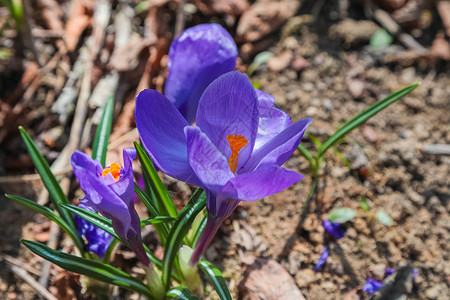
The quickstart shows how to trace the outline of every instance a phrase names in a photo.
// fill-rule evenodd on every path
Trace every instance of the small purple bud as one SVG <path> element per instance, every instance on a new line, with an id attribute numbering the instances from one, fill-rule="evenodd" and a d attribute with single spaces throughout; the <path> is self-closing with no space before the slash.
<path id="1" fill-rule="evenodd" d="M 366 282 L 363 286 L 362 289 L 363 291 L 372 295 L 373 294 L 377 291 L 383 287 L 383 284 L 372 278 L 368 278 Z"/>
<path id="2" fill-rule="evenodd" d="M 346 232 L 346 228 L 344 227 L 339 223 L 332 222 L 328 220 L 323 220 L 322 223 L 322 225 L 326 232 L 332 236 L 337 240 L 342 238 L 344 237 Z"/>
<path id="3" fill-rule="evenodd" d="M 329 251 L 327 246 L 324 246 L 323 252 L 321 254 L 318 261 L 317 262 L 314 267 L 314 270 L 317 271 L 321 269 L 326 262 L 329 255 Z"/>
<path id="4" fill-rule="evenodd" d="M 384 276 L 385 278 L 393 274 L 394 272 L 395 274 L 395 270 L 392 268 L 386 268 L 385 270 L 385 274 Z"/>

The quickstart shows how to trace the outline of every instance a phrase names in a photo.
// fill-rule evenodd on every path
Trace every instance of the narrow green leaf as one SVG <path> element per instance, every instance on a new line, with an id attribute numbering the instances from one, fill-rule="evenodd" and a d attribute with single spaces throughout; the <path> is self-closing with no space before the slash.
<path id="1" fill-rule="evenodd" d="M 106 264 L 96 261 L 90 260 L 54 250 L 40 243 L 22 239 L 21 242 L 34 253 L 55 264 L 69 271 L 90 277 L 97 280 L 132 290 L 151 298 L 151 294 L 147 286 L 135 278 L 116 268 Z"/>
<path id="2" fill-rule="evenodd" d="M 51 209 L 47 207 L 25 198 L 13 195 L 5 194 L 6 197 L 21 205 L 31 209 L 36 212 L 46 217 L 54 222 L 64 230 L 72 240 L 75 245 L 80 251 L 82 254 L 84 251 L 84 247 L 83 243 L 76 230 L 67 225 L 67 223 Z"/>
<path id="3" fill-rule="evenodd" d="M 392 219 L 386 212 L 382 211 L 377 211 L 376 216 L 377 220 L 384 225 L 388 226 L 392 226 L 393 225 L 393 221 Z"/>
<path id="4" fill-rule="evenodd" d="M 324 155 L 324 153 L 340 139 L 378 113 L 412 91 L 420 85 L 420 83 L 412 85 L 391 94 L 385 98 L 375 103 L 362 112 L 357 115 L 348 121 L 342 126 L 331 136 L 326 140 L 317 152 L 316 155 L 318 158 Z"/>
<path id="5" fill-rule="evenodd" d="M 219 296 L 221 300 L 232 300 L 230 293 L 222 274 L 219 269 L 218 269 L 211 263 L 205 260 L 200 260 L 199 264 L 198 265 L 205 275 L 208 280 L 215 290 Z"/>
<path id="6" fill-rule="evenodd" d="M 207 214 L 205 210 L 204 209 L 203 214 L 199 213 L 199 214 L 194 221 L 191 231 L 189 235 L 190 244 L 191 248 L 195 248 L 203 232 L 207 222 Z M 197 225 L 196 223 L 200 216 L 201 217 L 200 222 L 199 220 Z"/>
<path id="7" fill-rule="evenodd" d="M 115 95 L 111 94 L 108 99 L 105 105 L 103 112 L 102 117 L 97 129 L 93 144 L 92 155 L 93 159 L 99 160 L 102 166 L 105 167 L 107 148 L 112 125 L 113 114 L 114 108 L 114 96 Z"/>
<path id="8" fill-rule="evenodd" d="M 307 159 L 309 163 L 311 168 L 312 168 L 314 164 L 315 164 L 314 159 L 311 153 L 303 144 L 299 144 L 299 146 L 297 148 L 302 155 Z"/>
<path id="9" fill-rule="evenodd" d="M 151 185 L 151 189 L 156 197 L 156 201 L 158 209 L 160 215 L 164 215 L 173 217 L 177 217 L 178 213 L 175 206 L 157 172 L 153 165 L 152 161 L 145 150 L 136 142 L 134 142 L 135 147 L 137 151 L 137 155 L 142 166 L 143 174 L 144 176 Z"/>
<path id="10" fill-rule="evenodd" d="M 192 293 L 187 287 L 181 285 L 174 288 L 173 288 L 167 292 L 166 296 L 177 300 L 199 300 L 201 299 L 194 295 Z"/>
<path id="11" fill-rule="evenodd" d="M 101 215 L 94 211 L 90 211 L 73 205 L 67 205 L 65 204 L 61 206 L 67 210 L 85 220 L 89 222 L 95 226 L 105 231 L 123 243 L 126 244 L 115 232 L 112 226 L 111 220 Z"/>
<path id="12" fill-rule="evenodd" d="M 200 187 L 193 194 L 187 204 L 180 212 L 176 221 L 173 225 L 169 234 L 165 248 L 163 262 L 162 277 L 162 281 L 167 291 L 170 286 L 170 275 L 175 258 L 184 237 L 187 233 L 192 223 L 197 215 L 206 205 L 206 196 L 204 192 Z"/>
<path id="13" fill-rule="evenodd" d="M 150 196 L 144 191 L 135 183 L 135 191 L 138 196 L 147 208 L 147 209 L 149 213 L 152 217 L 160 217 L 154 205 L 150 199 Z M 166 244 L 167 237 L 169 233 L 170 230 L 167 224 L 155 224 L 155 229 L 156 229 L 161 242 L 163 246 Z"/>
<path id="14" fill-rule="evenodd" d="M 71 228 L 76 229 L 74 221 L 72 217 L 68 212 L 61 208 L 61 204 L 69 204 L 69 201 L 55 177 L 52 172 L 47 162 L 42 155 L 33 141 L 24 128 L 20 126 L 19 128 L 21 136 L 25 143 L 29 153 L 38 172 L 46 188 L 49 192 L 50 198 L 54 207 L 58 213 L 66 222 Z"/>
<path id="15" fill-rule="evenodd" d="M 356 212 L 353 210 L 354 209 L 341 207 L 342 208 L 337 208 L 332 210 L 329 215 L 328 220 L 332 222 L 340 223 L 344 223 L 352 219 L 356 216 Z"/>
<path id="16" fill-rule="evenodd" d="M 140 220 L 142 226 L 154 224 L 168 223 L 172 222 L 176 220 L 176 218 L 169 217 L 163 216 L 155 216 L 157 217 L 152 217 L 144 218 Z"/>

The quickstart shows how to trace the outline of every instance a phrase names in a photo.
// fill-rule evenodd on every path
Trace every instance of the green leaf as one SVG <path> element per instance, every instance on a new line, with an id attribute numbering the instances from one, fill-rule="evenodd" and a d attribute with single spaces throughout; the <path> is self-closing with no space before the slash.
<path id="1" fill-rule="evenodd" d="M 69 271 L 79 274 L 84 275 L 103 282 L 115 285 L 135 291 L 148 297 L 152 297 L 148 287 L 135 278 L 116 268 L 100 262 L 86 259 L 54 250 L 40 243 L 32 241 L 24 240 L 22 238 L 21 242 L 34 253 L 55 264 Z"/>
<path id="2" fill-rule="evenodd" d="M 261 65 L 267 62 L 270 58 L 274 56 L 273 53 L 272 53 L 268 51 L 263 51 L 256 55 L 253 61 L 248 68 L 247 72 L 248 76 L 251 76 L 256 69 Z"/>
<path id="3" fill-rule="evenodd" d="M 314 158 L 311 153 L 303 144 L 299 144 L 299 146 L 297 148 L 300 152 L 308 161 L 310 165 L 310 167 L 312 170 L 314 165 L 315 167 L 315 162 Z"/>
<path id="4" fill-rule="evenodd" d="M 176 220 L 176 218 L 169 217 L 163 216 L 155 216 L 157 217 L 152 217 L 144 218 L 140 220 L 142 226 L 153 224 L 157 224 L 166 223 L 172 222 Z"/>
<path id="5" fill-rule="evenodd" d="M 152 217 L 159 217 L 159 214 L 156 209 L 153 203 L 150 199 L 150 196 L 144 191 L 135 183 L 134 188 L 135 186 L 135 191 L 138 196 L 147 208 L 147 209 L 149 213 Z M 160 240 L 163 246 L 165 245 L 169 231 L 169 227 L 165 224 L 155 224 L 155 228 L 160 238 Z"/>
<path id="6" fill-rule="evenodd" d="M 111 94 L 108 99 L 105 105 L 100 123 L 98 126 L 93 144 L 92 155 L 93 159 L 99 160 L 102 166 L 105 167 L 107 148 L 112 125 L 113 114 L 114 108 L 114 96 L 115 95 Z"/>
<path id="7" fill-rule="evenodd" d="M 378 29 L 372 36 L 370 40 L 370 44 L 371 48 L 376 49 L 381 49 L 391 45 L 391 44 L 393 40 L 392 36 L 384 29 Z"/>
<path id="8" fill-rule="evenodd" d="M 169 234 L 164 253 L 162 275 L 162 281 L 167 291 L 170 285 L 170 274 L 173 266 L 174 260 L 184 237 L 187 233 L 191 225 L 198 213 L 202 211 L 206 204 L 206 196 L 204 192 L 200 187 L 193 194 L 187 204 L 180 212 L 176 221 L 173 225 Z"/>
<path id="9" fill-rule="evenodd" d="M 384 109 L 412 91 L 420 85 L 420 83 L 412 85 L 391 94 L 385 98 L 375 103 L 362 112 L 357 115 L 348 121 L 342 126 L 331 136 L 323 143 L 322 147 L 320 147 L 315 156 L 319 158 L 324 155 L 325 152 L 339 140 L 353 130 Z"/>
<path id="10" fill-rule="evenodd" d="M 329 215 L 328 220 L 332 222 L 343 223 L 344 223 L 352 219 L 356 216 L 356 212 L 352 209 L 351 208 L 347 208 L 341 207 L 343 208 L 337 208 L 332 210 Z"/>
<path id="11" fill-rule="evenodd" d="M 61 208 L 61 204 L 69 204 L 69 201 L 55 177 L 51 171 L 49 166 L 43 156 L 38 149 L 36 145 L 30 137 L 23 127 L 20 126 L 19 129 L 22 137 L 25 143 L 29 153 L 38 172 L 45 186 L 49 193 L 52 203 L 54 207 L 58 213 L 66 222 L 71 228 L 76 229 L 74 221 L 72 217 L 68 212 Z"/>
<path id="12" fill-rule="evenodd" d="M 376 219 L 382 224 L 387 226 L 391 226 L 393 225 L 393 221 L 392 219 L 386 212 L 382 211 L 377 211 L 376 215 Z"/>
<path id="13" fill-rule="evenodd" d="M 366 198 L 362 197 L 361 197 L 359 201 L 360 206 L 364 212 L 369 212 L 370 210 L 370 206 Z"/>
<path id="14" fill-rule="evenodd" d="M 173 288 L 167 292 L 166 296 L 173 298 L 171 299 L 182 300 L 199 300 L 201 299 L 194 295 L 192 293 L 187 287 L 181 285 L 174 288 Z"/>
<path id="15" fill-rule="evenodd" d="M 145 150 L 136 142 L 134 142 L 135 147 L 137 151 L 137 155 L 142 167 L 144 177 L 150 184 L 151 191 L 152 191 L 156 198 L 156 202 L 160 215 L 164 215 L 173 217 L 177 217 L 178 213 L 175 206 L 157 172 L 153 165 L 152 161 Z"/>
<path id="16" fill-rule="evenodd" d="M 112 221 L 109 219 L 101 215 L 94 211 L 90 211 L 73 205 L 63 205 L 62 208 L 66 209 L 72 213 L 77 215 L 81 218 L 89 222 L 95 226 L 100 228 L 110 234 L 117 239 L 123 243 L 126 244 L 115 232 L 112 226 Z"/>
<path id="17" fill-rule="evenodd" d="M 5 194 L 6 197 L 21 205 L 31 209 L 36 212 L 46 217 L 54 222 L 64 230 L 72 240 L 76 247 L 83 253 L 84 251 L 84 247 L 83 243 L 76 230 L 67 225 L 67 223 L 51 209 L 47 207 L 25 198 L 13 195 Z"/>
<path id="18" fill-rule="evenodd" d="M 205 260 L 200 260 L 199 264 L 198 264 L 200 268 L 203 272 L 208 280 L 215 290 L 219 296 L 221 300 L 232 300 L 231 296 L 225 281 L 222 274 L 219 269 L 218 269 L 211 263 Z"/>
<path id="19" fill-rule="evenodd" d="M 190 233 L 190 240 L 191 248 L 195 248 L 206 226 L 208 217 L 206 211 L 204 211 L 203 215 L 199 214 L 194 221 L 194 223 L 192 227 L 193 232 Z M 196 224 L 195 224 L 200 215 L 201 219 L 198 225 Z"/>

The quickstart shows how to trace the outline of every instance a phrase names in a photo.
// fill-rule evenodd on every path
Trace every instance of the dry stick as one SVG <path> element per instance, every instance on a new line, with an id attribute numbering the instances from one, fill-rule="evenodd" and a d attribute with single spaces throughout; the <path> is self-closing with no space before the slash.
<path id="1" fill-rule="evenodd" d="M 378 22 L 387 30 L 393 35 L 396 36 L 401 43 L 408 48 L 414 50 L 420 54 L 424 54 L 427 50 L 420 44 L 410 35 L 406 33 L 402 32 L 400 26 L 390 17 L 388 13 L 378 8 L 374 12 L 374 19 Z"/>
<path id="2" fill-rule="evenodd" d="M 175 28 L 175 37 L 178 37 L 181 33 L 183 30 L 185 26 L 185 16 L 184 12 L 185 0 L 181 0 L 178 7 L 177 12 Z"/>
<path id="3" fill-rule="evenodd" d="M 39 276 L 41 273 L 41 271 L 18 259 L 7 254 L 1 253 L 0 254 L 0 259 L 4 260 L 9 263 L 16 266 L 20 267 L 24 269 L 30 273 L 35 274 L 33 275 Z"/>
<path id="4" fill-rule="evenodd" d="M 51 300 L 58 300 L 54 295 L 50 293 L 47 289 L 40 284 L 25 270 L 15 265 L 12 264 L 8 266 L 13 273 L 21 278 L 33 288 L 35 289 L 38 294 L 46 299 Z"/>

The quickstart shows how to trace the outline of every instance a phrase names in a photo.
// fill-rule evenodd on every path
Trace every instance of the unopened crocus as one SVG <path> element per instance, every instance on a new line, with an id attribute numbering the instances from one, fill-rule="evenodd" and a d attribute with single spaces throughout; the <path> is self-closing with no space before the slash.
<path id="1" fill-rule="evenodd" d="M 233 39 L 230 35 L 223 27 L 218 24 L 201 24 L 183 31 L 172 43 L 170 47 L 168 59 L 168 76 L 165 85 L 164 94 L 170 100 L 186 119 L 189 124 L 192 124 L 195 120 L 196 113 L 199 100 L 203 92 L 212 81 L 221 75 L 235 69 L 238 52 L 237 47 Z"/>
<path id="2" fill-rule="evenodd" d="M 323 220 L 322 223 L 323 228 L 324 228 L 326 233 L 332 236 L 337 240 L 344 237 L 346 232 L 346 228 L 341 225 L 341 224 L 336 222 L 332 222 L 328 220 Z"/>
<path id="3" fill-rule="evenodd" d="M 368 278 L 366 282 L 363 286 L 362 289 L 363 291 L 372 295 L 373 294 L 377 291 L 381 289 L 383 286 L 384 285 L 380 282 L 372 278 Z"/>
<path id="4" fill-rule="evenodd" d="M 246 75 L 237 71 L 224 74 L 210 84 L 200 98 L 196 118 L 196 127 L 190 126 L 173 104 L 164 96 L 153 90 L 144 90 L 137 97 L 135 115 L 137 127 L 144 146 L 160 170 L 175 178 L 203 188 L 207 196 L 208 222 L 192 256 L 191 263 L 195 264 L 206 250 L 223 220 L 229 216 L 241 201 L 253 201 L 281 191 L 302 179 L 302 175 L 294 171 L 281 167 L 296 149 L 311 119 L 307 118 L 293 123 L 288 115 L 274 106 L 274 98 L 268 94 L 255 90 Z"/>
<path id="5" fill-rule="evenodd" d="M 123 149 L 124 166 L 123 167 L 118 163 L 113 163 L 108 168 L 103 168 L 98 160 L 94 160 L 84 153 L 77 151 L 73 154 L 71 160 L 74 173 L 81 187 L 85 194 L 85 198 L 79 201 L 84 205 L 100 213 L 111 220 L 114 230 L 121 239 L 126 242 L 127 246 L 134 251 L 139 260 L 144 264 L 148 266 L 150 262 L 143 247 L 140 231 L 140 221 L 137 213 L 134 207 L 134 182 L 132 164 L 132 160 L 136 158 L 136 151 L 133 149 Z"/>
<path id="6" fill-rule="evenodd" d="M 85 237 L 87 243 L 85 250 L 94 252 L 99 258 L 103 258 L 106 251 L 110 245 L 113 239 L 113 237 L 102 229 L 76 215 L 74 217 L 77 228 L 78 234 Z M 92 211 L 92 209 L 80 203 L 77 207 Z"/>
<path id="7" fill-rule="evenodd" d="M 321 269 L 324 265 L 326 262 L 329 255 L 329 251 L 327 246 L 324 245 L 324 248 L 317 262 L 314 267 L 314 270 L 317 271 Z"/>

